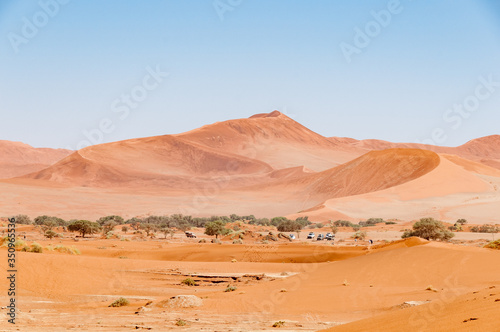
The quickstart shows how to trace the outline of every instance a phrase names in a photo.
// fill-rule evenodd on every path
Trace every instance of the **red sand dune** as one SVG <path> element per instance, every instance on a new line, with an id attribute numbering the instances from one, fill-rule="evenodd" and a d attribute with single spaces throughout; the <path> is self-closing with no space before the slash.
<path id="1" fill-rule="evenodd" d="M 276 169 L 300 166 L 305 166 L 316 171 L 324 170 L 351 160 L 366 152 L 361 149 L 332 141 L 312 131 L 278 111 L 267 114 L 258 114 L 246 119 L 229 120 L 205 126 L 176 136 L 194 142 L 247 157 L 265 162 Z"/>
<path id="2" fill-rule="evenodd" d="M 61 159 L 69 155 L 73 151 L 62 149 L 38 148 L 34 148 L 29 145 L 19 142 L 15 142 L 0 140 L 0 178 L 9 178 L 22 175 L 41 170 L 47 167 Z"/>
<path id="3" fill-rule="evenodd" d="M 276 190 L 285 190 L 292 191 L 299 195 L 309 194 L 316 197 L 331 198 L 356 195 L 380 190 L 399 185 L 417 178 L 431 171 L 438 166 L 440 159 L 438 155 L 430 151 L 414 149 L 390 149 L 381 151 L 373 151 L 343 165 L 321 172 L 303 176 L 297 179 L 281 181 L 267 187 Z M 266 189 L 266 184 L 261 187 Z"/>
<path id="4" fill-rule="evenodd" d="M 431 171 L 412 180 L 383 190 L 370 192 L 355 196 L 332 198 L 306 211 L 302 211 L 299 215 L 307 215 L 314 220 L 330 215 L 343 214 L 355 219 L 361 219 L 370 216 L 376 216 L 384 218 L 395 218 L 403 220 L 410 220 L 421 217 L 430 216 L 443 220 L 452 221 L 463 218 L 479 223 L 494 223 L 500 221 L 497 213 L 500 202 L 500 175 L 499 171 L 479 163 L 463 159 L 457 156 L 441 155 L 439 165 Z"/>
<path id="5" fill-rule="evenodd" d="M 354 147 L 369 150 L 381 150 L 393 148 L 415 148 L 429 150 L 437 153 L 450 154 L 477 161 L 489 166 L 500 169 L 500 135 L 492 135 L 472 140 L 458 147 L 446 147 L 422 144 L 410 143 L 394 143 L 381 140 L 372 139 L 360 140 L 349 139 L 334 137 L 329 138 L 330 141 L 335 142 L 341 142 L 345 144 L 348 144 Z"/>
<path id="6" fill-rule="evenodd" d="M 498 217 L 493 207 L 499 200 L 500 177 L 498 171 L 486 165 L 497 165 L 499 136 L 490 136 L 475 140 L 456 148 L 446 148 L 371 140 L 359 141 L 348 138 L 326 138 L 308 129 L 284 115 L 276 111 L 268 114 L 259 114 L 246 119 L 230 120 L 209 125 L 181 134 L 134 139 L 88 147 L 70 155 L 51 166 L 19 178 L 2 181 L 2 198 L 8 211 L 16 210 L 26 194 L 37 201 L 37 207 L 23 204 L 26 213 L 38 215 L 40 209 L 47 213 L 61 210 L 56 198 L 62 195 L 62 191 L 54 192 L 54 186 L 65 187 L 64 195 L 73 197 L 66 207 L 76 213 L 87 210 L 85 204 L 94 205 L 92 215 L 111 212 L 125 215 L 147 213 L 167 214 L 184 210 L 183 214 L 205 215 L 233 213 L 253 214 L 265 217 L 295 214 L 300 211 L 319 221 L 337 218 L 354 220 L 374 216 L 377 212 L 392 218 L 397 215 L 412 218 L 430 215 L 440 218 L 454 218 L 458 215 L 478 216 L 480 224 Z M 434 152 L 413 147 L 423 147 L 445 153 L 440 157 Z"/>
<path id="7" fill-rule="evenodd" d="M 129 140 L 88 147 L 78 151 L 54 165 L 42 171 L 24 176 L 24 178 L 47 180 L 82 186 L 122 186 L 127 185 L 132 187 L 145 186 L 156 186 L 189 187 L 193 186 L 192 176 L 204 177 L 234 175 L 257 174 L 272 171 L 271 167 L 263 162 L 221 151 L 172 136 L 167 135 L 155 137 Z"/>

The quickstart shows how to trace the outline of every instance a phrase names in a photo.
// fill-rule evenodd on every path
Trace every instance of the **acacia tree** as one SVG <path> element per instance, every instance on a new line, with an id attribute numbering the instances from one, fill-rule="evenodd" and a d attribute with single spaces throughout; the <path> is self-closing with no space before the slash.
<path id="1" fill-rule="evenodd" d="M 106 224 L 108 222 L 114 222 L 117 224 L 122 224 L 124 223 L 124 219 L 120 216 L 116 215 L 111 215 L 103 217 L 102 217 L 97 220 L 98 223 L 102 226 Z"/>
<path id="2" fill-rule="evenodd" d="M 160 231 L 164 234 L 165 240 L 166 238 L 169 233 L 172 239 L 175 232 L 175 229 L 170 227 L 169 226 L 168 224 L 164 223 L 159 226 Z"/>
<path id="3" fill-rule="evenodd" d="M 217 240 L 219 235 L 223 235 L 227 234 L 230 230 L 226 228 L 225 227 L 225 223 L 221 220 L 217 220 L 206 223 L 205 228 L 205 234 L 211 236 L 215 236 Z"/>
<path id="4" fill-rule="evenodd" d="M 427 240 L 447 240 L 451 239 L 455 234 L 449 231 L 441 221 L 436 220 L 433 218 L 423 218 L 416 222 L 413 226 L 413 230 L 409 231 L 405 231 L 401 238 L 406 238 L 410 237 L 415 236 L 423 238 Z"/>
<path id="5" fill-rule="evenodd" d="M 72 232 L 79 232 L 83 238 L 88 234 L 94 234 L 98 233 L 101 229 L 101 227 L 97 222 L 93 222 L 86 220 L 77 220 L 68 225 L 68 230 Z"/>
<path id="6" fill-rule="evenodd" d="M 335 223 L 331 220 L 330 219 L 329 226 L 331 229 L 331 233 L 333 234 L 337 234 L 338 230 L 338 227 L 334 224 Z"/>
<path id="7" fill-rule="evenodd" d="M 110 219 L 111 220 L 106 221 L 102 226 L 103 234 L 105 237 L 109 232 L 113 231 L 114 227 L 118 224 L 116 222 Z"/>
<path id="8" fill-rule="evenodd" d="M 150 236 L 152 237 L 154 236 L 154 232 L 158 229 L 158 226 L 154 224 L 146 223 L 142 223 L 140 226 L 140 228 L 144 230 L 146 232 L 146 236 Z"/>

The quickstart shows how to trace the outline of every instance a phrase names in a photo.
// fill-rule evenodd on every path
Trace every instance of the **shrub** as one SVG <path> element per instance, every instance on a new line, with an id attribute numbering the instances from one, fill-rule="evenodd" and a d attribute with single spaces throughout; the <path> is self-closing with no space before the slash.
<path id="1" fill-rule="evenodd" d="M 97 220 L 97 224 L 98 223 L 102 226 L 109 222 L 114 222 L 116 226 L 116 224 L 121 224 L 125 223 L 124 219 L 120 216 L 114 215 L 110 215 L 108 216 L 102 217 Z"/>
<path id="2" fill-rule="evenodd" d="M 224 292 L 232 292 L 237 290 L 237 287 L 229 285 L 228 285 L 226 289 L 225 288 Z"/>
<path id="3" fill-rule="evenodd" d="M 396 222 L 390 221 L 386 221 L 385 224 L 387 225 L 391 225 L 396 224 Z"/>
<path id="4" fill-rule="evenodd" d="M 236 239 L 238 240 L 234 240 L 233 243 L 234 244 L 243 244 L 243 241 L 240 239 Z"/>
<path id="5" fill-rule="evenodd" d="M 352 227 L 355 225 L 349 221 L 343 220 L 338 220 L 334 222 L 334 226 L 341 227 Z"/>
<path id="6" fill-rule="evenodd" d="M 500 249 L 500 238 L 499 240 L 493 241 L 489 243 L 484 246 L 485 248 L 496 249 Z"/>
<path id="7" fill-rule="evenodd" d="M 20 215 L 22 214 L 14 216 L 16 224 L 24 224 L 28 225 L 32 224 L 32 222 L 28 215 Z"/>
<path id="8" fill-rule="evenodd" d="M 34 224 L 37 225 L 42 225 L 50 223 L 52 223 L 56 226 L 65 226 L 67 225 L 66 221 L 60 218 L 54 216 L 50 216 L 44 215 L 43 216 L 39 216 L 34 219 Z"/>
<path id="9" fill-rule="evenodd" d="M 38 253 L 42 253 L 43 251 L 43 250 L 42 246 L 35 242 L 33 243 L 32 243 L 31 247 L 30 252 Z"/>
<path id="10" fill-rule="evenodd" d="M 190 278 L 187 278 L 183 280 L 182 279 L 181 283 L 186 285 L 189 286 L 198 286 L 194 280 Z"/>
<path id="11" fill-rule="evenodd" d="M 119 307 L 128 305 L 130 302 L 126 298 L 120 297 L 120 298 L 116 300 L 107 307 Z"/>
<path id="12" fill-rule="evenodd" d="M 3 247 L 8 246 L 8 245 L 10 241 L 9 237 L 7 235 L 1 238 L 0 239 L 0 246 Z M 17 248 L 25 246 L 26 242 L 18 238 L 16 238 L 14 244 L 15 248 Z"/>
<path id="13" fill-rule="evenodd" d="M 355 239 L 364 240 L 366 238 L 367 234 L 365 231 L 357 231 L 352 237 Z"/>
<path id="14" fill-rule="evenodd" d="M 459 219 L 456 221 L 456 225 L 457 224 L 463 225 L 468 223 L 466 219 Z"/>
<path id="15" fill-rule="evenodd" d="M 305 217 L 300 217 L 296 218 L 296 220 L 295 221 L 300 224 L 304 227 L 312 224 L 311 221 L 308 220 L 308 216 L 303 216 Z"/>
<path id="16" fill-rule="evenodd" d="M 374 226 L 379 223 L 384 223 L 385 221 L 381 218 L 369 218 L 368 220 L 364 221 L 360 221 L 359 224 L 360 226 L 365 227 Z"/>
<path id="17" fill-rule="evenodd" d="M 423 218 L 416 222 L 413 226 L 413 231 L 405 231 L 401 238 L 406 238 L 410 237 L 415 236 L 423 238 L 427 240 L 448 240 L 452 238 L 454 234 L 446 228 L 442 222 L 431 218 Z"/>
<path id="18" fill-rule="evenodd" d="M 185 320 L 179 319 L 176 321 L 176 326 L 186 326 L 187 324 L 187 322 Z"/>
<path id="19" fill-rule="evenodd" d="M 471 227 L 471 232 L 486 233 L 497 233 L 500 231 L 500 227 L 488 224 L 487 224 L 484 225 Z"/>
<path id="20" fill-rule="evenodd" d="M 285 322 L 283 321 L 278 321 L 276 322 L 271 326 L 275 328 L 280 328 L 284 326 L 285 324 Z"/>
<path id="21" fill-rule="evenodd" d="M 62 245 L 58 245 L 54 247 L 53 250 L 63 253 L 74 255 L 80 255 L 81 253 L 76 247 L 72 246 L 73 247 L 67 247 Z"/>
<path id="22" fill-rule="evenodd" d="M 207 243 L 206 239 L 201 239 L 197 242 L 200 243 Z"/>
<path id="23" fill-rule="evenodd" d="M 336 234 L 337 234 L 338 230 L 338 226 L 335 225 L 333 221 L 330 220 L 329 222 L 329 226 L 331 230 L 331 233 Z"/>
<path id="24" fill-rule="evenodd" d="M 45 230 L 44 236 L 50 239 L 54 238 L 55 237 L 59 236 L 59 234 L 52 230 L 47 230 L 46 232 Z"/>
<path id="25" fill-rule="evenodd" d="M 122 229 L 122 232 L 126 234 L 129 228 L 127 227 L 129 226 L 122 226 L 121 231 Z"/>
<path id="26" fill-rule="evenodd" d="M 280 232 L 295 232 L 300 230 L 304 227 L 303 224 L 300 223 L 296 221 L 290 220 L 280 222 L 277 226 L 277 230 Z"/>

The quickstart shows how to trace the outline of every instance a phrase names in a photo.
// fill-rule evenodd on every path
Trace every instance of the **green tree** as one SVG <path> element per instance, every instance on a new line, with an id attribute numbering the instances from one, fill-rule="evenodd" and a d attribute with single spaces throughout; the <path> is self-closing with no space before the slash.
<path id="1" fill-rule="evenodd" d="M 366 231 L 359 230 L 351 237 L 355 239 L 363 240 L 365 239 L 367 235 Z"/>
<path id="2" fill-rule="evenodd" d="M 304 226 L 300 223 L 296 221 L 291 220 L 287 220 L 282 222 L 277 226 L 277 230 L 281 232 L 296 232 L 302 229 Z"/>
<path id="3" fill-rule="evenodd" d="M 108 216 L 102 217 L 97 220 L 98 223 L 102 226 L 103 226 L 107 223 L 106 222 L 112 221 L 116 223 L 115 225 L 118 224 L 123 224 L 125 223 L 123 218 L 121 216 L 115 215 L 110 215 Z"/>
<path id="4" fill-rule="evenodd" d="M 34 219 L 34 224 L 37 225 L 42 225 L 47 222 L 49 221 L 53 221 L 56 225 L 57 226 L 65 226 L 67 225 L 66 221 L 58 217 L 52 216 L 42 215 L 44 216 L 39 216 Z"/>
<path id="5" fill-rule="evenodd" d="M 161 231 L 164 235 L 165 239 L 168 237 L 166 236 L 170 234 L 170 235 L 172 239 L 175 232 L 175 229 L 170 227 L 169 226 L 167 223 L 164 223 L 159 226 L 160 233 Z"/>
<path id="6" fill-rule="evenodd" d="M 17 215 L 14 217 L 17 224 L 24 224 L 28 225 L 32 224 L 32 222 L 28 215 Z"/>
<path id="7" fill-rule="evenodd" d="M 112 232 L 117 224 L 113 219 L 108 219 L 110 220 L 105 221 L 103 225 L 101 225 L 102 227 L 102 231 L 105 236 L 110 232 Z"/>
<path id="8" fill-rule="evenodd" d="M 84 239 L 85 235 L 89 234 L 89 235 L 98 233 L 101 229 L 101 227 L 98 222 L 93 222 L 86 220 L 77 220 L 68 225 L 68 230 L 72 232 L 79 232 Z"/>
<path id="9" fill-rule="evenodd" d="M 230 230 L 226 228 L 225 227 L 225 223 L 221 220 L 214 220 L 216 221 L 211 221 L 205 224 L 205 234 L 209 235 L 210 236 L 215 236 L 217 240 L 219 235 L 223 235 L 227 234 Z"/>
<path id="10" fill-rule="evenodd" d="M 405 231 L 401 238 L 406 238 L 410 237 L 415 236 L 423 238 L 427 240 L 447 240 L 451 239 L 454 235 L 451 231 L 449 231 L 441 221 L 436 220 L 433 218 L 423 218 L 416 222 L 413 226 L 413 230 L 409 231 Z"/>
<path id="11" fill-rule="evenodd" d="M 45 230 L 44 236 L 50 239 L 51 239 L 58 236 L 58 235 L 55 231 L 51 230 L 47 230 L 46 232 Z"/>
<path id="12" fill-rule="evenodd" d="M 158 230 L 158 225 L 149 223 L 142 223 L 140 227 L 142 229 L 146 232 L 146 236 L 150 236 L 153 237 L 154 233 L 154 232 Z"/>
<path id="13" fill-rule="evenodd" d="M 337 234 L 338 230 L 338 228 L 331 219 L 329 222 L 329 226 L 331 229 L 331 233 L 333 234 Z"/>
<path id="14" fill-rule="evenodd" d="M 123 233 L 125 233 L 126 234 L 129 228 L 127 227 L 129 226 L 122 226 L 122 229 L 121 229 Z"/>

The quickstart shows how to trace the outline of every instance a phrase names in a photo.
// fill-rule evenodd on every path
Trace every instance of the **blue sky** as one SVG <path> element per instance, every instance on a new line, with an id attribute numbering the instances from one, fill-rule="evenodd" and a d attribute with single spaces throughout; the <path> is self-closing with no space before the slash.
<path id="1" fill-rule="evenodd" d="M 493 0 L 390 1 L 275 0 L 124 1 L 66 0 L 17 1 L 4 0 L 0 4 L 0 139 L 21 141 L 37 147 L 58 147 L 75 149 L 92 143 L 107 142 L 131 138 L 184 132 L 209 123 L 248 116 L 277 109 L 324 136 L 345 136 L 359 139 L 374 138 L 398 142 L 432 142 L 438 145 L 456 146 L 476 137 L 500 133 L 500 65 L 500 6 Z M 131 107 L 120 98 L 134 91 L 137 98 Z M 357 48 L 357 52 L 346 57 L 341 45 Z M 153 80 L 150 71 L 168 72 L 168 76 Z M 363 31 L 365 44 L 356 43 L 356 31 Z M 468 103 L 468 111 L 457 112 L 454 106 Z M 383 25 L 375 20 L 373 12 L 386 18 Z M 31 24 L 37 31 L 28 31 Z M 145 91 L 144 80 L 150 89 Z M 481 98 L 475 96 L 479 88 Z"/>

